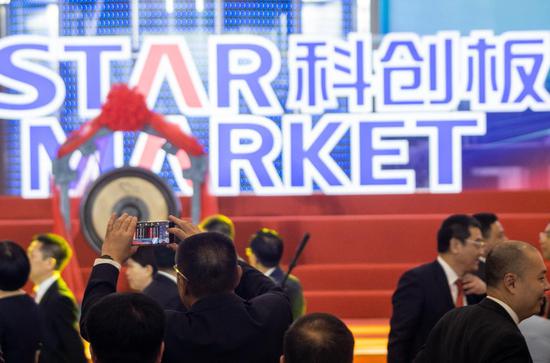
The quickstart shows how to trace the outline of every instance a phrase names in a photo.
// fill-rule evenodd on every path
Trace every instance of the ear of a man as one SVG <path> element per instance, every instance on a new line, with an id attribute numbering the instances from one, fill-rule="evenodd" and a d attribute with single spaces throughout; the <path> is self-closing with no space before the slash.
<path id="1" fill-rule="evenodd" d="M 455 255 L 460 253 L 461 249 L 461 243 L 462 243 L 459 239 L 452 237 L 449 243 L 449 252 L 450 252 Z"/>
<path id="2" fill-rule="evenodd" d="M 281 355 L 280 359 L 280 363 L 285 363 L 284 355 Z"/>
<path id="3" fill-rule="evenodd" d="M 503 280 L 505 288 L 512 293 L 514 293 L 517 283 L 517 277 L 515 274 L 511 273 L 508 273 L 504 276 Z"/>

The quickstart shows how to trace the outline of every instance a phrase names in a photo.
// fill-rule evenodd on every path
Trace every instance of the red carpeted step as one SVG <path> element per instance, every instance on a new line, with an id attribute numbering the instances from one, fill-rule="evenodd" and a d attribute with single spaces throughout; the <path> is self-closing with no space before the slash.
<path id="1" fill-rule="evenodd" d="M 269 217 L 265 216 L 235 218 L 237 234 L 236 241 L 239 252 L 243 254 L 248 238 L 261 227 L 268 227 L 278 230 L 285 240 L 285 250 L 283 262 L 288 263 L 305 231 L 311 233 L 311 239 L 300 260 L 300 264 L 377 263 L 422 263 L 434 259 L 436 255 L 436 234 L 441 222 L 448 215 L 444 214 L 407 215 L 395 214 L 396 215 L 302 216 Z M 550 218 L 547 213 L 534 213 L 530 214 L 503 214 L 499 216 L 509 238 L 523 240 L 537 245 L 538 232 L 543 230 Z"/>
<path id="2" fill-rule="evenodd" d="M 304 290 L 390 290 L 395 289 L 398 280 L 403 272 L 415 266 L 415 264 L 332 264 L 328 265 L 318 264 L 298 265 L 293 272 L 301 281 Z"/>
<path id="3" fill-rule="evenodd" d="M 338 316 L 344 319 L 352 318 L 355 319 L 364 319 L 387 318 L 391 316 L 391 296 L 394 290 L 349 290 L 345 291 L 333 290 L 327 291 L 306 291 L 305 295 L 307 307 L 307 312 L 327 312 Z"/>
<path id="4" fill-rule="evenodd" d="M 289 214 L 298 215 L 344 215 L 417 214 L 450 214 L 463 212 L 472 213 L 483 211 L 492 211 L 500 214 L 505 213 L 549 213 L 548 204 L 540 201 L 550 201 L 550 190 L 526 191 L 499 191 L 485 190 L 483 191 L 465 191 L 459 194 L 432 194 L 426 193 L 383 195 L 350 195 L 328 196 L 319 194 L 308 196 L 274 196 L 270 197 L 242 195 L 238 197 L 218 197 L 218 202 L 221 212 L 233 217 L 240 216 L 246 216 L 255 217 L 260 215 L 273 216 Z"/>

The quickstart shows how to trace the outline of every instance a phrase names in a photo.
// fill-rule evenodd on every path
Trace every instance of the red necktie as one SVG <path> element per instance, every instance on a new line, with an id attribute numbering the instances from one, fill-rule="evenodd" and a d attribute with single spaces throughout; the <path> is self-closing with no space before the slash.
<path id="1" fill-rule="evenodd" d="M 457 297 L 455 305 L 457 307 L 463 307 L 464 305 L 464 292 L 462 280 L 458 279 L 455 282 L 455 283 L 458 289 Z"/>

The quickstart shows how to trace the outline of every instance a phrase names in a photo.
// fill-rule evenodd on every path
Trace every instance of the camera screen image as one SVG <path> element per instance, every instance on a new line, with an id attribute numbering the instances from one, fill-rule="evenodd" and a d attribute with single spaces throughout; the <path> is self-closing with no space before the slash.
<path id="1" fill-rule="evenodd" d="M 169 228 L 173 227 L 173 223 L 169 221 L 141 221 L 137 223 L 134 239 L 132 244 L 141 246 L 146 245 L 153 245 L 166 244 L 173 243 L 173 237 L 168 231 Z"/>

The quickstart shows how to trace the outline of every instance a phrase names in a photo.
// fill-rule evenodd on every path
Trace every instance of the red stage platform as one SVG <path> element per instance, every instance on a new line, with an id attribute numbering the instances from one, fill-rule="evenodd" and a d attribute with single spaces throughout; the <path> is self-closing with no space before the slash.
<path id="1" fill-rule="evenodd" d="M 391 296 L 401 272 L 413 266 L 433 259 L 436 254 L 435 233 L 442 219 L 453 213 L 470 213 L 491 210 L 499 215 L 509 238 L 527 241 L 537 245 L 538 234 L 550 220 L 550 191 L 525 192 L 469 192 L 458 194 L 431 194 L 364 196 L 346 196 L 262 197 L 248 196 L 218 198 L 220 212 L 231 217 L 236 223 L 236 243 L 239 253 L 243 255 L 247 239 L 257 229 L 264 226 L 277 229 L 287 242 L 283 262 L 288 262 L 304 232 L 311 233 L 311 239 L 294 273 L 302 280 L 306 295 L 308 311 L 328 311 L 346 319 L 388 319 L 391 312 Z M 52 224 L 50 200 L 26 200 L 19 198 L 0 197 L 0 238 L 15 240 L 26 246 L 33 234 L 51 230 Z M 76 256 L 86 278 L 94 258 L 98 256 L 78 233 L 75 239 Z M 74 219 L 74 228 L 78 230 L 78 220 Z M 78 209 L 78 201 L 74 200 L 74 210 Z M 188 207 L 188 201 L 183 199 L 184 206 Z"/>

